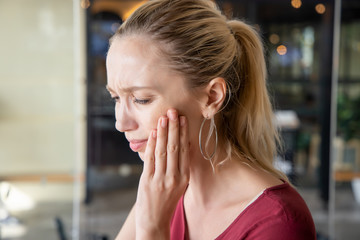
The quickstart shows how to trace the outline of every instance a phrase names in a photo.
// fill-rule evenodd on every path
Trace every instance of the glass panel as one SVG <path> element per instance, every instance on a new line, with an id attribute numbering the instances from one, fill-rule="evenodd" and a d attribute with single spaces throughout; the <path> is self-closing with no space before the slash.
<path id="1" fill-rule="evenodd" d="M 336 135 L 333 142 L 334 150 L 334 156 L 332 165 L 333 189 L 333 198 L 331 202 L 332 211 L 334 212 L 332 222 L 333 229 L 332 234 L 332 239 L 358 239 L 360 232 L 358 226 L 360 226 L 360 114 L 358 109 L 360 102 L 360 71 L 359 67 L 360 61 L 360 18 L 358 14 L 360 10 L 360 3 L 356 1 L 343 0 L 342 2 L 340 43 L 339 48 L 339 67 L 337 97 L 337 118 Z"/>
<path id="2" fill-rule="evenodd" d="M 23 0 L 0 0 L 0 26 L 1 30 L 0 59 L 0 176 L 0 239 L 44 239 L 53 240 L 58 239 L 62 236 L 71 236 L 73 222 L 74 190 L 81 194 L 80 188 L 75 186 L 75 179 L 82 178 L 81 173 L 84 169 L 74 167 L 80 164 L 84 142 L 84 138 L 77 134 L 84 125 L 84 115 L 79 112 L 80 95 L 78 79 L 73 78 L 79 66 L 74 63 L 74 36 L 73 1 Z"/>

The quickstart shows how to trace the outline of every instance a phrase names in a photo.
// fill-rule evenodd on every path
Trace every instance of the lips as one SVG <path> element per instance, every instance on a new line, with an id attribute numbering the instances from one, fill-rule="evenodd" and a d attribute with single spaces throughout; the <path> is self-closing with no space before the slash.
<path id="1" fill-rule="evenodd" d="M 147 139 L 142 139 L 144 140 L 130 140 L 129 143 L 130 147 L 132 150 L 132 151 L 136 152 L 140 150 L 145 146 L 146 146 L 147 140 Z"/>

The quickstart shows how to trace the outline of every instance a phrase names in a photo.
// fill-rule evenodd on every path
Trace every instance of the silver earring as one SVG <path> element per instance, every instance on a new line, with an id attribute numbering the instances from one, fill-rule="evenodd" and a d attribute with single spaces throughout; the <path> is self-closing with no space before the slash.
<path id="1" fill-rule="evenodd" d="M 216 125 L 213 116 L 210 120 L 210 127 L 206 142 L 205 143 L 205 155 L 202 146 L 202 140 L 201 142 L 202 135 L 202 131 L 205 121 L 210 119 L 207 118 L 207 117 L 202 121 L 199 133 L 199 143 L 200 151 L 202 155 L 205 159 L 210 161 L 211 165 L 214 170 L 214 166 L 212 160 L 214 157 L 216 153 L 218 142 L 218 138 Z M 208 145 L 210 138 L 212 135 L 213 131 L 215 131 L 215 148 L 212 154 L 210 156 L 206 151 L 206 146 Z"/>

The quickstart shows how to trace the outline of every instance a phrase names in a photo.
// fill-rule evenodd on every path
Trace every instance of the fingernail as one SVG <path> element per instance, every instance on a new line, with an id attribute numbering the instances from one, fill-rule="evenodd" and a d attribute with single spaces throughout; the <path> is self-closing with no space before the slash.
<path id="1" fill-rule="evenodd" d="M 156 130 L 153 130 L 152 135 L 153 138 L 156 138 L 157 132 Z"/>
<path id="2" fill-rule="evenodd" d="M 167 123 L 167 118 L 163 117 L 161 120 L 161 125 L 164 129 L 166 127 Z"/>
<path id="3" fill-rule="evenodd" d="M 183 126 L 185 125 L 185 117 L 184 116 L 180 116 L 180 125 Z"/>
<path id="4" fill-rule="evenodd" d="M 169 118 L 174 121 L 176 120 L 178 116 L 177 117 L 177 112 L 173 110 L 169 110 Z"/>

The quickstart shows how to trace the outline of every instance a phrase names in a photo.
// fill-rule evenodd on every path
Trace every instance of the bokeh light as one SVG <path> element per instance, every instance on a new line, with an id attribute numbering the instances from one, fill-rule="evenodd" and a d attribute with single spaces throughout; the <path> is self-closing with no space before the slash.
<path id="1" fill-rule="evenodd" d="M 316 5 L 315 8 L 316 12 L 320 14 L 324 14 L 326 10 L 326 8 L 324 4 L 320 3 Z"/>
<path id="2" fill-rule="evenodd" d="M 291 0 L 291 5 L 295 8 L 300 8 L 302 4 L 302 1 L 300 0 Z"/>
<path id="3" fill-rule="evenodd" d="M 285 45 L 279 45 L 277 48 L 277 53 L 280 55 L 285 55 L 287 53 L 287 49 Z"/>
<path id="4" fill-rule="evenodd" d="M 278 34 L 272 34 L 269 36 L 269 40 L 273 45 L 274 43 L 274 45 L 279 43 L 280 39 L 280 38 Z"/>

